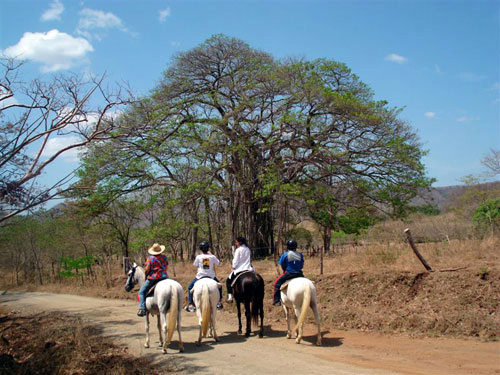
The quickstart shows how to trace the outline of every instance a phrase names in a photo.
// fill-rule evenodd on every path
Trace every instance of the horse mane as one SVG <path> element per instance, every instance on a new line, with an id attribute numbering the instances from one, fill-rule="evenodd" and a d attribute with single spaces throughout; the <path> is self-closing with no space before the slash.
<path id="1" fill-rule="evenodd" d="M 135 279 L 136 279 L 138 284 L 141 286 L 145 283 L 145 280 L 146 278 L 144 269 L 140 266 L 136 266 L 135 269 Z"/>

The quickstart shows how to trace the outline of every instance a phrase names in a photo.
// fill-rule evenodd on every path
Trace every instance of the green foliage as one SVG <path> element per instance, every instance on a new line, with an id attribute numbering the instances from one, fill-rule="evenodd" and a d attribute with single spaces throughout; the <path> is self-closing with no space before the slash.
<path id="1" fill-rule="evenodd" d="M 62 269 L 59 273 L 60 276 L 65 277 L 73 277 L 78 276 L 78 271 L 92 266 L 95 262 L 95 258 L 92 256 L 85 256 L 80 258 L 62 257 L 60 259 Z"/>
<path id="2" fill-rule="evenodd" d="M 440 209 L 435 206 L 431 204 L 424 204 L 426 205 L 415 206 L 411 206 L 408 208 L 410 212 L 415 213 L 421 213 L 428 216 L 435 216 L 440 214 Z"/>
<path id="3" fill-rule="evenodd" d="M 300 248 L 301 247 L 310 247 L 312 243 L 313 238 L 311 232 L 305 228 L 298 227 L 293 229 L 289 230 L 286 235 L 286 238 L 292 238 L 296 240 Z"/>
<path id="4" fill-rule="evenodd" d="M 369 208 L 365 207 L 362 208 L 349 208 L 345 213 L 345 214 L 339 217 L 338 220 L 341 231 L 347 234 L 359 234 L 362 230 L 374 225 L 377 221 L 374 211 L 370 212 Z"/>
<path id="5" fill-rule="evenodd" d="M 480 204 L 475 210 L 472 218 L 476 226 L 480 229 L 484 229 L 489 228 L 492 232 L 500 230 L 500 198 L 495 199 L 489 199 Z"/>

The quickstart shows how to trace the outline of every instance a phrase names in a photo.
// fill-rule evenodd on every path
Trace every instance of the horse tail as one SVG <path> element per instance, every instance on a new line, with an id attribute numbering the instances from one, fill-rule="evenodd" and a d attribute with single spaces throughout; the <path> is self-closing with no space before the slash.
<path id="1" fill-rule="evenodd" d="M 176 328 L 177 319 L 178 319 L 179 300 L 178 295 L 178 291 L 175 285 L 172 285 L 171 289 L 170 304 L 170 311 L 168 321 L 168 338 L 167 343 L 171 342 L 171 339 Z"/>
<path id="2" fill-rule="evenodd" d="M 204 284 L 203 283 L 202 289 L 201 304 L 200 308 L 201 306 L 202 312 L 201 310 L 202 320 L 201 325 L 202 333 L 202 337 L 206 337 L 209 326 L 211 314 L 211 310 L 209 292 L 208 285 Z"/>
<path id="3" fill-rule="evenodd" d="M 263 305 L 263 288 L 259 279 L 254 273 L 252 276 L 252 286 L 253 290 L 251 304 L 251 317 L 253 324 L 258 325 L 259 311 L 263 308 L 262 303 Z"/>
<path id="4" fill-rule="evenodd" d="M 306 284 L 303 296 L 303 300 L 301 310 L 300 316 L 296 325 L 297 328 L 301 326 L 305 320 L 306 318 L 307 313 L 311 300 L 311 293 L 310 286 Z"/>

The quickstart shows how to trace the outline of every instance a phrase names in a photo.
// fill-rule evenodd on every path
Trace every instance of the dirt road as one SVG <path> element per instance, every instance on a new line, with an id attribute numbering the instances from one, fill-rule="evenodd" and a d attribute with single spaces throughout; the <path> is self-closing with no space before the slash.
<path id="1" fill-rule="evenodd" d="M 228 306 L 217 317 L 217 329 L 221 342 L 215 344 L 212 339 L 205 339 L 201 347 L 194 346 L 198 331 L 195 313 L 182 313 L 182 331 L 185 353 L 178 353 L 176 332 L 166 355 L 161 354 L 161 350 L 153 345 L 157 340 L 157 331 L 154 323 L 151 327 L 151 349 L 144 349 L 144 322 L 135 315 L 137 305 L 131 301 L 102 299 L 70 295 L 39 293 L 19 293 L 9 292 L 0 296 L 0 304 L 8 309 L 21 312 L 58 311 L 77 313 L 90 323 L 101 329 L 104 336 L 127 346 L 133 355 L 149 357 L 159 365 L 165 364 L 174 365 L 179 374 L 212 374 L 223 375 L 274 374 L 316 374 L 365 375 L 410 374 L 421 375 L 500 374 L 500 343 L 482 343 L 471 340 L 437 339 L 414 339 L 403 336 L 393 336 L 344 331 L 323 331 L 323 347 L 314 347 L 313 326 L 306 327 L 305 342 L 297 346 L 293 340 L 286 340 L 284 321 L 266 326 L 264 339 L 253 336 L 247 339 L 236 334 L 237 318 L 232 306 Z"/>

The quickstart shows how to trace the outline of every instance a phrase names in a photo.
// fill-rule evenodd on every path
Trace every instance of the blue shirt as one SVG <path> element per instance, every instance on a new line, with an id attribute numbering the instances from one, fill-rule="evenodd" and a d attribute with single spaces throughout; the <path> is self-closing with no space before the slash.
<path id="1" fill-rule="evenodd" d="M 293 273 L 297 273 L 301 272 L 304 265 L 304 261 L 303 254 L 299 252 L 295 251 L 288 251 L 283 253 L 278 262 L 278 263 L 286 272 Z"/>

